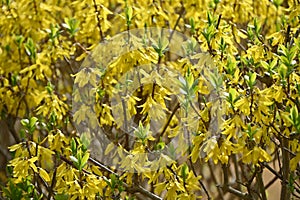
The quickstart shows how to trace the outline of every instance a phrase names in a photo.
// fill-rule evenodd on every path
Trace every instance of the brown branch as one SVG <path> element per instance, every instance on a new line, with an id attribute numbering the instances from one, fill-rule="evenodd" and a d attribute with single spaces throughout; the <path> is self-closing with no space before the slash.
<path id="1" fill-rule="evenodd" d="M 239 183 L 241 182 L 241 178 L 240 173 L 238 169 L 238 163 L 237 154 L 234 154 L 232 158 L 233 158 L 234 167 L 236 179 L 236 182 Z M 239 185 L 237 186 L 240 191 L 241 189 L 241 184 L 237 184 Z"/>
<path id="2" fill-rule="evenodd" d="M 168 119 L 168 120 L 164 127 L 162 131 L 158 136 L 156 139 L 156 144 L 159 140 L 161 136 L 162 137 L 170 123 L 177 110 L 180 108 L 180 104 L 178 101 L 174 108 L 169 118 Z"/>
<path id="3" fill-rule="evenodd" d="M 256 177 L 257 179 L 258 186 L 262 197 L 262 200 L 267 200 L 266 192 L 266 188 L 264 186 L 262 175 L 262 169 L 259 169 L 259 170 Z"/>
<path id="4" fill-rule="evenodd" d="M 199 179 L 198 181 L 199 183 L 203 189 L 206 195 L 208 200 L 212 199 L 211 198 L 208 191 L 205 186 L 203 182 Z M 192 171 L 195 177 L 199 177 L 198 176 L 195 169 L 191 159 L 191 155 L 189 158 L 189 163 L 190 161 Z M 189 154 L 191 154 L 190 152 Z"/>
<path id="5" fill-rule="evenodd" d="M 276 175 L 274 178 L 273 176 L 273 179 L 268 182 L 264 187 L 266 188 L 264 189 L 268 189 L 271 185 L 273 185 L 278 178 Z"/>
<path id="6" fill-rule="evenodd" d="M 97 27 L 98 25 L 99 31 L 100 41 L 103 41 L 104 37 L 103 31 L 102 30 L 100 18 L 99 16 L 100 12 L 99 12 L 97 7 L 96 0 L 93 0 L 93 3 L 96 15 L 97 23 Z"/>
<path id="7" fill-rule="evenodd" d="M 290 155 L 288 151 L 284 148 L 288 148 L 289 144 L 289 140 L 283 137 L 281 145 L 282 151 L 282 182 L 281 195 L 280 199 L 283 200 L 290 199 L 290 194 L 287 182 L 288 182 L 289 177 L 290 165 Z"/>
<path id="8" fill-rule="evenodd" d="M 219 199 L 224 200 L 224 194 L 222 188 L 220 186 L 220 184 L 219 184 L 215 175 L 215 170 L 214 172 L 213 167 L 211 161 L 212 160 L 208 160 L 208 166 L 210 171 L 211 177 L 214 183 L 217 188 L 218 192 L 219 193 L 217 198 L 215 199 Z"/>
<path id="9" fill-rule="evenodd" d="M 172 31 L 169 38 L 169 41 L 171 41 L 174 34 L 174 32 L 175 32 L 180 20 L 184 14 L 185 13 L 185 9 L 183 4 L 182 2 L 182 6 L 178 17 L 176 21 Z"/>
<path id="10" fill-rule="evenodd" d="M 8 120 L 6 120 L 6 123 L 9 131 L 12 135 L 16 143 L 20 143 L 21 141 L 20 135 L 17 132 L 14 127 L 16 121 L 16 117 L 13 117 L 13 116 L 9 114 L 8 116 Z"/>
<path id="11" fill-rule="evenodd" d="M 56 181 L 57 168 L 56 164 L 57 166 L 57 159 L 55 159 L 55 168 L 53 174 L 50 187 L 48 189 L 49 191 L 47 200 L 51 200 L 51 198 L 54 193 L 54 189 Z"/>
<path id="12" fill-rule="evenodd" d="M 217 25 L 216 24 L 216 29 L 220 28 L 219 27 L 222 16 L 222 14 L 220 14 L 218 18 Z"/>
<path id="13" fill-rule="evenodd" d="M 121 100 L 123 112 L 124 121 L 125 135 L 125 147 L 124 145 L 125 149 L 127 149 L 128 151 L 129 147 L 129 138 L 128 134 L 129 134 L 128 124 L 127 113 L 126 104 L 124 99 L 121 95 Z M 124 95 L 125 98 L 127 94 L 126 95 L 127 91 Z"/>
<path id="14" fill-rule="evenodd" d="M 263 165 L 265 167 L 273 174 L 281 180 L 282 180 L 282 176 L 271 167 L 267 164 L 265 163 L 261 163 L 261 165 Z"/>
<path id="15" fill-rule="evenodd" d="M 252 199 L 250 195 L 247 193 L 242 192 L 230 186 L 229 183 L 228 166 L 226 165 L 222 165 L 223 172 L 224 184 L 223 183 L 222 188 L 224 192 L 225 193 L 229 192 L 242 199 L 250 199 L 248 200 Z"/>

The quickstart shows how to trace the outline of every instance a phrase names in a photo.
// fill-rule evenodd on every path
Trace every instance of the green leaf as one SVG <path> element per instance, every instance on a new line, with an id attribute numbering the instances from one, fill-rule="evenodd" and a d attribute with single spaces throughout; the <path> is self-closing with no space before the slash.
<path id="1" fill-rule="evenodd" d="M 260 62 L 263 68 L 267 70 L 271 69 L 270 68 L 269 64 L 267 62 L 263 61 Z"/>
<path id="2" fill-rule="evenodd" d="M 30 120 L 30 125 L 29 123 L 30 127 L 31 128 L 35 126 L 37 121 L 38 121 L 38 118 L 34 117 L 31 117 Z"/>
<path id="3" fill-rule="evenodd" d="M 287 74 L 287 67 L 284 65 L 282 63 L 279 67 L 278 72 L 280 76 L 281 79 L 285 79 Z"/>
<path id="4" fill-rule="evenodd" d="M 283 2 L 283 0 L 274 0 L 272 1 L 276 8 L 278 9 L 278 8 Z"/>
<path id="5" fill-rule="evenodd" d="M 18 46 L 18 48 L 21 48 L 22 43 L 23 43 L 25 38 L 21 35 L 17 35 L 19 36 L 16 36 L 15 40 Z"/>
<path id="6" fill-rule="evenodd" d="M 29 124 L 29 120 L 27 119 L 22 119 L 21 122 L 22 126 L 26 127 L 27 128 Z"/>
<path id="7" fill-rule="evenodd" d="M 183 179 L 183 182 L 185 182 L 188 176 L 189 170 L 187 165 L 185 164 L 184 164 L 181 169 L 181 175 Z"/>
<path id="8" fill-rule="evenodd" d="M 293 125 L 297 125 L 298 120 L 299 116 L 298 117 L 299 113 L 298 115 L 298 110 L 296 106 L 293 106 L 290 111 L 290 118 L 293 124 Z"/>
<path id="9" fill-rule="evenodd" d="M 85 165 L 86 165 L 90 155 L 87 151 L 82 158 L 81 161 L 80 166 L 80 170 L 83 169 Z"/>
<path id="10" fill-rule="evenodd" d="M 253 87 L 254 84 L 255 86 L 256 77 L 256 73 L 251 73 L 250 77 L 250 81 Z"/>
<path id="11" fill-rule="evenodd" d="M 127 26 L 130 26 L 131 25 L 131 21 L 133 16 L 133 11 L 132 7 L 128 7 L 128 5 L 125 9 L 125 13 L 126 21 Z"/>
<path id="12" fill-rule="evenodd" d="M 51 84 L 50 80 L 47 84 L 47 86 L 45 87 L 49 95 L 50 93 L 50 96 L 53 92 L 54 88 L 55 88 L 53 84 Z"/>
<path id="13" fill-rule="evenodd" d="M 56 194 L 54 197 L 55 200 L 68 200 L 69 199 L 69 195 L 67 194 Z"/>
<path id="14" fill-rule="evenodd" d="M 277 62 L 277 59 L 274 59 L 270 64 L 269 68 L 272 69 L 276 66 Z"/>
<path id="15" fill-rule="evenodd" d="M 191 34 L 194 34 L 195 32 L 195 22 L 193 17 L 190 18 Z"/>
<path id="16" fill-rule="evenodd" d="M 74 18 L 66 18 L 63 20 L 66 22 L 61 25 L 65 28 L 66 28 L 72 38 L 79 30 L 79 21 Z"/>
<path id="17" fill-rule="evenodd" d="M 133 11 L 132 7 L 127 7 L 126 10 L 126 15 L 128 20 L 131 20 L 133 15 Z"/>
<path id="18" fill-rule="evenodd" d="M 90 144 L 91 140 L 90 137 L 90 133 L 86 132 L 82 134 L 80 138 L 80 140 L 82 144 L 82 150 L 85 152 L 88 148 Z"/>
<path id="19" fill-rule="evenodd" d="M 71 141 L 71 146 L 72 154 L 75 155 L 76 155 L 77 149 L 77 147 L 76 142 L 74 138 L 72 138 Z"/>
<path id="20" fill-rule="evenodd" d="M 78 164 L 78 159 L 76 157 L 72 156 L 70 156 L 70 160 L 74 163 Z"/>

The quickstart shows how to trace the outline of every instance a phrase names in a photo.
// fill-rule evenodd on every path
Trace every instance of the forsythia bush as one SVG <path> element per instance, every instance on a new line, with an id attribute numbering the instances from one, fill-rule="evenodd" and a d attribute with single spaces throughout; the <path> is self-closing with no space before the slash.
<path id="1" fill-rule="evenodd" d="M 71 0 L 2 0 L 0 10 L 0 80 L 1 160 L 6 167 L 1 173 L 2 190 L 0 197 L 6 199 L 155 199 L 267 199 L 269 195 L 267 190 L 275 181 L 280 181 L 280 200 L 300 199 L 300 112 L 300 2 L 296 0 L 221 0 Z M 132 29 L 149 30 L 154 27 L 170 30 L 168 37 L 159 36 L 151 38 L 147 35 L 139 37 L 130 34 Z M 131 43 L 145 45 L 144 49 L 140 48 L 120 54 L 119 47 Z M 172 38 L 178 38 L 177 31 L 188 37 L 186 42 L 172 44 Z M 168 52 L 177 46 L 184 47 L 184 54 L 175 56 Z M 113 40 L 115 35 L 127 30 L 128 35 L 125 40 Z M 267 171 L 273 175 L 269 183 L 262 176 Z M 144 66 L 137 73 L 138 79 L 130 76 L 138 66 Z M 103 145 L 104 136 L 109 139 L 107 145 Z M 149 152 L 156 152 L 156 158 L 150 156 Z M 111 40 L 115 41 L 112 46 L 106 46 Z M 111 58 L 111 61 L 101 61 L 105 58 Z M 101 144 L 96 144 L 97 137 Z M 86 102 L 92 100 L 92 105 Z"/>

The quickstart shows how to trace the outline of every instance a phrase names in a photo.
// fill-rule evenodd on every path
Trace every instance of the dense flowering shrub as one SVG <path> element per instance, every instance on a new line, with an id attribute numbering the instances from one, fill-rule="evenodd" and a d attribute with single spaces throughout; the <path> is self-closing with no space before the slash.
<path id="1" fill-rule="evenodd" d="M 244 0 L 240 1 L 234 0 L 124 0 L 64 0 L 2 0 L 0 12 L 0 74 L 1 160 L 4 164 L 1 173 L 2 190 L 0 197 L 6 199 L 154 199 L 268 199 L 268 187 L 277 181 L 281 182 L 280 200 L 300 199 L 300 144 L 300 76 L 299 72 L 300 30 L 300 2 L 296 0 Z M 97 148 L 90 148 L 94 140 L 90 138 L 99 130 L 109 138 L 107 145 L 102 147 L 103 156 L 97 160 Z M 163 28 L 170 31 L 165 36 L 131 35 L 131 30 L 154 30 L 150 27 Z M 179 37 L 178 32 L 187 38 L 176 43 L 182 54 L 173 56 L 170 51 L 177 46 L 171 40 Z M 145 46 L 123 54 L 119 52 L 121 46 L 131 44 Z M 128 35 L 127 39 L 110 41 L 124 30 Z M 262 177 L 267 170 L 273 175 L 269 183 Z M 139 79 L 124 75 L 137 69 Z M 92 106 L 86 103 L 86 96 L 92 93 Z M 155 159 L 148 156 L 148 152 L 161 153 Z M 104 62 L 108 66 L 98 66 L 104 58 L 112 59 Z M 133 92 L 128 93 L 132 84 L 136 87 Z"/>

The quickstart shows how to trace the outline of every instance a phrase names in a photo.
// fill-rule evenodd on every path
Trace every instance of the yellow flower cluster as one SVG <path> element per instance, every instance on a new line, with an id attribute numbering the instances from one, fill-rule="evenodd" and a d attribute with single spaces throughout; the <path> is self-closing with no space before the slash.
<path id="1" fill-rule="evenodd" d="M 295 0 L 242 0 L 61 0 L 3 0 L 0 5 L 0 118 L 16 143 L 8 148 L 13 157 L 7 164 L 7 173 L 3 195 L 8 199 L 137 199 L 145 197 L 152 199 L 199 199 L 204 197 L 220 199 L 229 192 L 241 199 L 266 199 L 268 185 L 262 177 L 264 171 L 270 171 L 275 180 L 281 180 L 281 200 L 300 198 L 299 176 L 300 172 L 300 61 L 300 2 Z M 126 37 L 120 39 L 121 31 Z M 96 144 L 96 148 L 88 148 Z"/>

